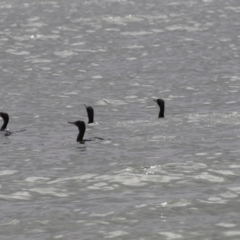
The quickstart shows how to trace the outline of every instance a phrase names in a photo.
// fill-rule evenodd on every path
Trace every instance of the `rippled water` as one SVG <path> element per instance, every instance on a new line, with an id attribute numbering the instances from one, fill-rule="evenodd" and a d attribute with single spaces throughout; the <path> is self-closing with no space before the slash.
<path id="1" fill-rule="evenodd" d="M 142 239 L 192 239 L 210 240 L 240 239 L 240 215 L 239 209 L 240 193 L 240 138 L 239 83 L 240 79 L 239 60 L 239 18 L 240 6 L 238 0 L 148 0 L 107 0 L 79 1 L 75 0 L 29 1 L 8 0 L 0 2 L 0 67 L 1 71 L 0 110 L 8 112 L 10 116 L 9 128 L 13 130 L 27 129 L 10 137 L 0 136 L 0 213 L 0 239 Z M 99 136 L 107 140 L 76 144 L 77 128 L 66 122 L 80 120 L 88 121 L 83 103 L 95 108 L 95 120 L 99 123 L 93 127 L 87 127 L 86 137 Z M 151 98 L 163 98 L 166 102 L 166 119 L 158 119 L 158 108 Z"/>

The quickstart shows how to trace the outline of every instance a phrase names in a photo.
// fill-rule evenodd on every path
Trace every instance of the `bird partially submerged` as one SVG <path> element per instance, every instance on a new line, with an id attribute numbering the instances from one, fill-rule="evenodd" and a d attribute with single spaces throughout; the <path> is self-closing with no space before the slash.
<path id="1" fill-rule="evenodd" d="M 94 111 L 93 107 L 89 106 L 86 106 L 85 104 L 83 105 L 87 108 L 86 109 L 88 116 L 88 124 L 94 123 Z"/>
<path id="2" fill-rule="evenodd" d="M 79 131 L 79 133 L 76 141 L 80 143 L 84 143 L 86 141 L 92 141 L 96 139 L 103 140 L 104 140 L 103 138 L 95 137 L 93 137 L 89 139 L 83 139 L 86 129 L 86 125 L 84 121 L 78 120 L 80 121 L 72 122 L 67 122 L 74 125 L 78 127 Z"/>
<path id="3" fill-rule="evenodd" d="M 10 129 L 7 129 L 7 126 L 9 122 L 9 117 L 8 113 L 4 112 L 0 112 L 0 117 L 2 117 L 3 121 L 3 125 L 1 126 L 0 131 L 4 133 L 5 136 L 8 136 L 12 134 L 13 133 L 8 130 Z"/>
<path id="4" fill-rule="evenodd" d="M 1 126 L 0 131 L 4 133 L 5 136 L 8 136 L 13 134 L 13 133 L 25 131 L 25 129 L 13 132 L 8 129 L 7 130 L 7 126 L 9 122 L 9 117 L 8 113 L 4 112 L 0 112 L 0 117 L 2 117 L 3 121 L 3 125 Z"/>
<path id="5" fill-rule="evenodd" d="M 0 130 L 3 131 L 7 129 L 7 127 L 9 120 L 9 115 L 8 114 L 4 112 L 0 112 L 0 116 L 2 117 L 3 121 L 3 125 L 2 125 Z"/>
<path id="6" fill-rule="evenodd" d="M 159 116 L 157 117 L 161 118 L 164 118 L 165 105 L 165 101 L 162 99 L 153 99 L 153 101 L 155 101 L 158 105 L 160 109 Z"/>

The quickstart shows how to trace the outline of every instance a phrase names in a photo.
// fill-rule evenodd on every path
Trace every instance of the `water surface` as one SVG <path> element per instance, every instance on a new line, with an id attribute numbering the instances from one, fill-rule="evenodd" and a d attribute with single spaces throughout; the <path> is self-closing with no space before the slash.
<path id="1" fill-rule="evenodd" d="M 239 145 L 240 141 L 239 83 L 240 79 L 239 60 L 239 3 L 235 0 L 208 0 L 134 1 L 123 0 L 81 1 L 73 0 L 65 1 L 7 0 L 0 3 L 0 52 L 1 87 L 0 92 L 1 110 L 10 114 L 9 128 L 13 130 L 27 129 L 26 131 L 8 137 L 0 136 L 0 196 L 1 206 L 0 235 L 5 239 L 161 239 L 165 240 L 180 239 L 239 239 L 240 215 L 239 211 L 240 179 Z M 77 128 L 66 122 L 87 119 L 84 104 L 94 106 L 96 126 L 87 128 L 86 137 L 99 136 L 107 140 L 90 142 L 81 145 L 76 142 Z M 166 119 L 158 119 L 158 108 L 152 98 L 163 98 L 166 102 Z"/>

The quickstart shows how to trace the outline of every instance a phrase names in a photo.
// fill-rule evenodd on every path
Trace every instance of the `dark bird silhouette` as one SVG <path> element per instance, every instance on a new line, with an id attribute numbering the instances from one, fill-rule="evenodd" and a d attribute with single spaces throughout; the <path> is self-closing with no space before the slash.
<path id="1" fill-rule="evenodd" d="M 7 126 L 9 121 L 9 115 L 8 114 L 4 112 L 0 112 L 0 116 L 2 117 L 3 121 L 3 125 L 1 127 L 0 131 L 2 131 L 7 130 Z"/>
<path id="2" fill-rule="evenodd" d="M 161 118 L 164 118 L 165 105 L 165 101 L 162 99 L 153 99 L 153 101 L 155 101 L 158 105 L 160 109 L 159 116 L 157 117 Z"/>
<path id="3" fill-rule="evenodd" d="M 3 120 L 3 124 L 0 129 L 0 131 L 4 133 L 5 136 L 8 136 L 12 134 L 12 132 L 7 129 L 7 126 L 9 122 L 9 117 L 8 113 L 2 112 L 0 112 L 0 116 L 1 116 Z"/>
<path id="4" fill-rule="evenodd" d="M 83 105 L 87 108 L 86 109 L 88 116 L 88 124 L 94 123 L 94 109 L 90 106 L 86 106 L 85 104 Z"/>
<path id="5" fill-rule="evenodd" d="M 13 134 L 14 133 L 25 131 L 25 129 L 13 132 L 8 129 L 7 130 L 7 126 L 9 122 L 9 117 L 8 113 L 4 112 L 0 112 L 0 117 L 2 117 L 3 121 L 3 125 L 1 126 L 0 131 L 4 133 L 5 136 L 8 136 Z"/>
<path id="6" fill-rule="evenodd" d="M 84 121 L 78 120 L 80 121 L 72 122 L 67 122 L 74 125 L 78 127 L 79 131 L 79 133 L 76 141 L 80 143 L 84 143 L 86 141 L 92 141 L 96 139 L 103 140 L 105 139 L 99 137 L 95 137 L 88 139 L 83 139 L 86 129 L 86 126 Z"/>

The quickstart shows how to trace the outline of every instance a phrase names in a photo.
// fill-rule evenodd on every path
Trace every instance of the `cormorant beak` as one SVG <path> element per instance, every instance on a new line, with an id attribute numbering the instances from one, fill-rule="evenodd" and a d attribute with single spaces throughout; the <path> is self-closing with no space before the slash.
<path id="1" fill-rule="evenodd" d="M 157 102 L 157 99 L 153 99 L 154 102 Z"/>
<path id="2" fill-rule="evenodd" d="M 70 124 L 76 125 L 76 123 L 74 122 L 67 122 Z"/>
<path id="3" fill-rule="evenodd" d="M 84 103 L 84 105 L 87 110 L 87 107 Z"/>

